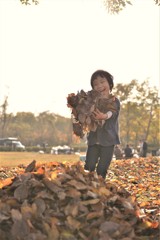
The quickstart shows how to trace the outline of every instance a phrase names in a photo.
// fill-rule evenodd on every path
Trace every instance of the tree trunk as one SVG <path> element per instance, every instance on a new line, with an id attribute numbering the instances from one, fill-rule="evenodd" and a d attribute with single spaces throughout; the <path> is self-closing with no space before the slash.
<path id="1" fill-rule="evenodd" d="M 150 127 L 152 120 L 152 118 L 153 114 L 152 116 L 153 105 L 151 105 L 149 117 L 148 123 L 146 131 L 144 138 L 146 140 L 147 140 L 149 133 Z"/>

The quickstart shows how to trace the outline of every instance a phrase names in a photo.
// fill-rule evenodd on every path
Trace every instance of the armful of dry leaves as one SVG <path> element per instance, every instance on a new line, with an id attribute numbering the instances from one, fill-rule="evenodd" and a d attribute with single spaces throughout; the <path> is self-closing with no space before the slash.
<path id="1" fill-rule="evenodd" d="M 97 109 L 104 113 L 108 113 L 106 112 L 111 111 L 113 112 L 116 111 L 116 107 L 115 98 L 113 95 L 110 95 L 109 99 L 101 97 L 100 93 L 94 90 L 89 90 L 91 91 L 86 92 L 82 90 L 76 94 L 74 93 L 68 94 L 67 99 L 67 105 L 71 110 L 73 129 L 74 134 L 82 138 L 86 132 L 91 131 L 96 131 L 98 125 L 99 126 L 103 126 L 103 125 L 105 121 L 103 120 L 95 120 L 93 116 L 93 112 Z"/>

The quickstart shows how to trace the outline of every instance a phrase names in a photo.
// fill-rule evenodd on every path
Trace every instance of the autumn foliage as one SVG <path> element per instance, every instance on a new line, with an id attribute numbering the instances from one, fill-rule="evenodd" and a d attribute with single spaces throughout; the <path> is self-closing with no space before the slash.
<path id="1" fill-rule="evenodd" d="M 109 98 L 103 98 L 99 92 L 95 90 L 91 90 L 87 92 L 83 90 L 82 90 L 76 94 L 74 93 L 68 94 L 67 99 L 67 106 L 71 109 L 72 119 L 73 130 L 74 134 L 82 138 L 85 134 L 86 133 L 90 131 L 96 131 L 97 127 L 100 126 L 102 127 L 105 122 L 104 120 L 96 120 L 93 116 L 93 112 L 97 109 L 101 112 L 105 113 L 109 111 L 116 111 L 116 109 L 115 96 L 114 96 L 110 94 Z"/>
<path id="2" fill-rule="evenodd" d="M 145 158 L 115 161 L 112 162 L 106 181 L 96 175 L 96 173 L 88 173 L 83 170 L 83 162 L 78 162 L 70 164 L 69 162 L 54 162 L 43 164 L 37 163 L 33 160 L 28 166 L 20 165 L 15 169 L 1 168 L 0 173 L 4 174 L 0 182 L 0 232 L 1 240 L 56 240 L 60 239 L 65 240 L 138 240 L 159 240 L 158 221 L 158 211 L 160 203 L 158 196 L 159 191 L 158 186 L 158 180 L 159 158 L 154 158 Z M 7 176 L 9 171 L 10 177 Z"/>

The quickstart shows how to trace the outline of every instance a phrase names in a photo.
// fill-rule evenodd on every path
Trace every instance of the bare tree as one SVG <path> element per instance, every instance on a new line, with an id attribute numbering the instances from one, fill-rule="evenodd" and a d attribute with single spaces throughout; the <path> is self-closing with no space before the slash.
<path id="1" fill-rule="evenodd" d="M 0 132 L 1 137 L 4 137 L 6 122 L 7 124 L 7 114 L 8 100 L 8 95 L 7 97 L 6 95 L 3 103 L 0 107 L 1 111 L 0 112 L 0 122 L 1 134 Z"/>

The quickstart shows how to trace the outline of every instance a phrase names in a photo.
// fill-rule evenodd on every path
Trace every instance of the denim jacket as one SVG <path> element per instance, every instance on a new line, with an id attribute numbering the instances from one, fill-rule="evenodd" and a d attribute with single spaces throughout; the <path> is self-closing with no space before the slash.
<path id="1" fill-rule="evenodd" d="M 119 125 L 118 120 L 120 109 L 120 102 L 117 98 L 115 99 L 116 103 L 117 109 L 114 113 L 113 111 L 112 114 L 111 118 L 107 119 L 102 127 L 99 126 L 95 132 L 91 131 L 89 133 L 87 137 L 88 143 L 88 145 L 101 144 L 99 145 L 106 146 L 110 146 L 120 144 L 119 133 Z"/>

